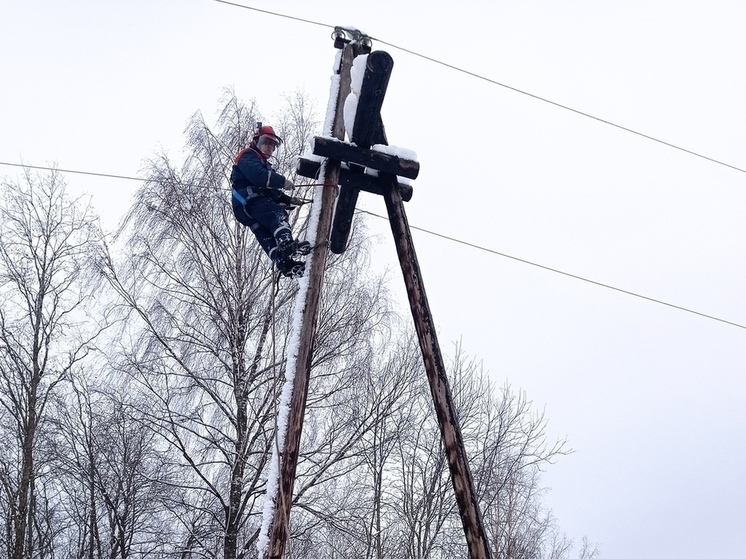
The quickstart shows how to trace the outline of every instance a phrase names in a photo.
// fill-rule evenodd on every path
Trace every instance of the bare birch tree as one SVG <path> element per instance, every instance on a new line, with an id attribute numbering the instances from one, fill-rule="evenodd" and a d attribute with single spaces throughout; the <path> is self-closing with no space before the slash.
<path id="1" fill-rule="evenodd" d="M 303 535 L 303 545 L 293 549 L 295 558 L 363 557 L 381 559 L 444 559 L 467 555 L 456 502 L 424 372 L 417 347 L 410 338 L 410 344 L 388 353 L 388 366 L 374 365 L 368 370 L 369 390 L 361 376 L 356 397 L 347 396 L 349 404 L 360 410 L 357 421 L 360 425 L 373 416 L 373 426 L 362 434 L 357 449 L 363 459 L 360 465 L 324 488 L 303 511 L 312 514 L 316 522 L 306 524 L 313 528 Z M 565 441 L 548 442 L 546 435 L 546 417 L 532 408 L 524 393 L 514 393 L 507 385 L 496 391 L 476 361 L 466 359 L 458 347 L 450 368 L 452 386 L 464 438 L 495 557 L 510 559 L 570 559 L 572 547 L 542 503 L 541 470 L 568 451 Z M 597 551 L 585 541 L 578 557 L 595 557 Z"/>
<path id="2" fill-rule="evenodd" d="M 102 316 L 86 312 L 86 305 L 92 300 L 93 290 L 90 281 L 96 277 L 88 267 L 100 252 L 101 236 L 97 221 L 90 208 L 66 196 L 64 183 L 57 172 L 36 176 L 27 171 L 23 181 L 1 183 L 0 227 L 0 379 L 1 387 L 0 426 L 4 443 L 0 450 L 0 481 L 4 548 L 9 558 L 20 559 L 39 555 L 49 542 L 39 506 L 48 496 L 42 489 L 45 466 L 40 450 L 50 398 L 61 383 L 92 349 L 92 343 L 102 327 L 98 322 Z"/>
<path id="3" fill-rule="evenodd" d="M 128 261 L 110 265 L 109 278 L 120 294 L 123 305 L 139 319 L 129 325 L 133 338 L 120 367 L 154 406 L 149 421 L 178 458 L 172 465 L 178 484 L 183 487 L 179 518 L 183 520 L 184 552 L 229 558 L 252 557 L 258 532 L 266 466 L 275 430 L 276 404 L 284 370 L 284 360 L 296 283 L 275 283 L 270 263 L 258 248 L 248 230 L 235 222 L 230 207 L 228 179 L 232 158 L 251 133 L 258 116 L 255 108 L 244 106 L 229 93 L 214 131 L 196 114 L 187 127 L 187 157 L 178 169 L 165 155 L 149 163 L 149 180 L 138 193 L 136 204 L 128 216 Z M 313 364 L 314 392 L 308 406 L 326 410 L 317 420 L 325 425 L 315 441 L 309 438 L 299 465 L 298 500 L 302 502 L 307 491 L 355 465 L 353 447 L 370 422 L 354 426 L 331 402 L 343 402 L 341 394 L 352 389 L 351 377 L 338 372 L 363 369 L 373 353 L 369 341 L 384 325 L 390 312 L 384 290 L 374 282 L 351 279 L 356 272 L 349 255 L 333 262 L 320 319 Z M 285 138 L 310 133 L 308 107 L 295 98 L 284 120 L 290 128 L 275 127 Z"/>
<path id="4" fill-rule="evenodd" d="M 72 556 L 81 558 L 153 558 L 166 556 L 171 549 L 174 533 L 169 524 L 166 512 L 171 495 L 170 473 L 165 464 L 163 448 L 157 444 L 156 435 L 139 417 L 148 405 L 120 392 L 106 392 L 103 388 L 112 389 L 99 378 L 96 389 L 91 382 L 75 381 L 57 408 L 54 420 L 57 484 L 64 496 L 63 504 L 71 521 L 68 536 Z"/>

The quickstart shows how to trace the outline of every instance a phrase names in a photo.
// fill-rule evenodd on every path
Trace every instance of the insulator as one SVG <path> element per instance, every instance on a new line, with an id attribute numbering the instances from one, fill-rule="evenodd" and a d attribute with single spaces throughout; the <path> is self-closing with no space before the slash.
<path id="1" fill-rule="evenodd" d="M 334 42 L 334 47 L 338 49 L 343 49 L 345 44 L 351 42 L 347 38 L 346 32 L 343 27 L 336 26 L 332 34 L 332 38 Z"/>

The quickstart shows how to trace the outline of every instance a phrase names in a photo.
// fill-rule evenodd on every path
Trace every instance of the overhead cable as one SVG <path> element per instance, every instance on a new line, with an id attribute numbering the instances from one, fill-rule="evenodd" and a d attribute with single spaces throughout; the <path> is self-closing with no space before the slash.
<path id="1" fill-rule="evenodd" d="M 714 316 L 637 293 L 620 288 L 570 273 L 488 248 L 416 226 L 410 224 L 410 228 L 434 236 L 476 249 L 488 253 L 506 258 L 548 271 L 628 295 L 658 304 L 666 306 L 743 329 L 746 329 L 746 325 L 744 325 L 723 319 Z M 388 218 L 365 210 L 356 209 L 357 212 L 367 214 L 381 219 L 388 220 Z"/>
<path id="2" fill-rule="evenodd" d="M 581 116 L 595 120 L 601 123 L 683 152 L 688 154 L 746 174 L 746 169 L 663 140 L 650 135 L 593 115 L 549 99 L 509 85 L 465 69 L 375 37 L 370 36 L 372 40 L 431 62 L 523 95 L 568 111 Z M 293 16 L 224 0 L 213 0 L 213 1 L 232 6 L 259 12 L 278 17 L 299 21 L 305 23 L 335 29 L 333 25 Z"/>
<path id="3" fill-rule="evenodd" d="M 430 230 L 415 226 L 410 224 L 411 229 L 415 230 L 488 253 L 506 258 L 548 271 L 638 298 L 679 310 L 705 318 L 713 320 L 746 330 L 746 326 L 741 324 L 660 300 L 580 276 L 514 256 Z M 51 167 L 11 163 L 0 161 L 0 165 L 61 172 L 137 181 L 145 182 L 153 180 L 116 174 L 66 169 L 62 169 Z M 355 209 L 356 213 L 363 213 L 378 218 L 387 220 L 388 218 L 365 210 Z M 191 185 L 196 188 L 209 188 L 201 185 Z"/>

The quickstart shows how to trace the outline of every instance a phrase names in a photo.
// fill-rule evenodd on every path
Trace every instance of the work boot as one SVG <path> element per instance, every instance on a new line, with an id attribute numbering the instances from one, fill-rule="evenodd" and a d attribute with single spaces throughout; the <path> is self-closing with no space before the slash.
<path id="1" fill-rule="evenodd" d="M 291 259 L 276 262 L 277 268 L 283 276 L 291 278 L 299 278 L 303 276 L 305 269 L 305 263 L 301 261 L 298 261 Z"/>
<path id="2" fill-rule="evenodd" d="M 307 255 L 311 252 L 312 247 L 308 241 L 298 241 L 292 240 L 279 246 L 278 244 L 277 251 L 279 256 L 284 259 L 289 259 Z"/>
<path id="3" fill-rule="evenodd" d="M 296 241 L 295 246 L 295 253 L 299 255 L 306 255 L 310 253 L 312 248 L 309 241 Z"/>
<path id="4" fill-rule="evenodd" d="M 278 261 L 284 261 L 289 259 L 295 251 L 295 243 L 292 237 L 292 233 L 289 227 L 283 225 L 274 232 L 277 248 L 277 257 Z"/>

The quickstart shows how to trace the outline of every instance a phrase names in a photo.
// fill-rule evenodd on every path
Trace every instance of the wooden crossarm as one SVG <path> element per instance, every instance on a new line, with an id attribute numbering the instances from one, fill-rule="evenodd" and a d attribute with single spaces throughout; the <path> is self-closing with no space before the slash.
<path id="1" fill-rule="evenodd" d="M 318 136 L 313 138 L 313 154 L 340 161 L 354 163 L 379 171 L 411 179 L 416 179 L 419 172 L 419 162 L 359 147 L 349 143 Z"/>
<path id="2" fill-rule="evenodd" d="M 379 177 L 367 174 L 346 168 L 342 168 L 340 172 L 340 186 L 348 186 L 356 188 L 366 192 L 381 195 L 382 191 L 381 181 Z M 296 168 L 297 174 L 307 178 L 317 179 L 319 171 L 321 166 L 321 162 L 305 158 L 299 158 Z M 407 202 L 412 199 L 413 191 L 413 185 L 397 182 L 400 193 L 403 201 Z"/>

